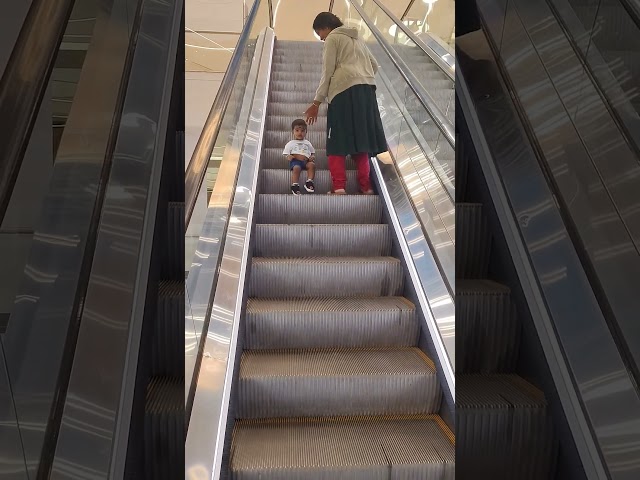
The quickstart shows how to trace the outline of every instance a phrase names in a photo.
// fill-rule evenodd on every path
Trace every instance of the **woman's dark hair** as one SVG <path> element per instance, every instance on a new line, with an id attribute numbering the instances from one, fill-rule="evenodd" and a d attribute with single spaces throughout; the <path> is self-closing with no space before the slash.
<path id="1" fill-rule="evenodd" d="M 307 123 L 302 119 L 297 119 L 292 122 L 292 130 L 294 130 L 296 126 L 300 126 L 304 127 L 305 131 L 307 130 Z"/>
<path id="2" fill-rule="evenodd" d="M 339 27 L 343 26 L 342 21 L 337 16 L 330 12 L 320 12 L 316 17 L 313 23 L 313 30 L 316 31 L 322 29 L 328 28 L 332 30 Z"/>

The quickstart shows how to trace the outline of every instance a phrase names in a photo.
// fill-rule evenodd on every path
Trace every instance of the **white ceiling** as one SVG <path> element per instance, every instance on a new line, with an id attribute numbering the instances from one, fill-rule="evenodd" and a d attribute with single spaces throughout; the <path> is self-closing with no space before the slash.
<path id="1" fill-rule="evenodd" d="M 253 0 L 186 0 L 185 24 L 186 60 L 186 71 L 225 72 L 243 25 L 245 14 L 251 7 Z M 284 40 L 314 40 L 311 26 L 316 13 L 329 10 L 330 0 L 273 0 L 274 28 L 278 38 Z M 425 0 L 415 0 L 407 19 L 423 22 L 426 15 L 426 22 L 430 31 L 447 42 L 453 36 L 455 0 L 435 0 L 430 10 Z M 411 0 L 381 0 L 398 18 L 405 12 Z M 413 25 L 416 30 L 424 27 Z M 341 3 L 346 0 L 334 0 Z"/>

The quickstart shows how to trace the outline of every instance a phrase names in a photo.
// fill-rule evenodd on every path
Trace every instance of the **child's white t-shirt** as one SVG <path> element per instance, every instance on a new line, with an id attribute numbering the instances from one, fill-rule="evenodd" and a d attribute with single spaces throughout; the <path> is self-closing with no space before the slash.
<path id="1" fill-rule="evenodd" d="M 305 140 L 292 140 L 287 143 L 284 148 L 283 153 L 284 156 L 298 154 L 310 158 L 312 154 L 315 154 L 315 150 L 312 144 L 308 140 L 304 139 Z"/>

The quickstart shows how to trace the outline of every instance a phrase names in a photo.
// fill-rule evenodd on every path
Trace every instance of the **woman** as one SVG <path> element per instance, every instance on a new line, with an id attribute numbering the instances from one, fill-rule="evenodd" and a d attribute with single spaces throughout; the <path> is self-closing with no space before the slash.
<path id="1" fill-rule="evenodd" d="M 332 193 L 345 195 L 346 182 L 345 158 L 349 153 L 357 166 L 359 186 L 363 194 L 373 194 L 370 182 L 370 169 L 369 158 L 387 150 L 387 146 L 375 94 L 375 74 L 378 68 L 377 63 L 362 41 L 358 39 L 358 32 L 356 28 L 345 27 L 338 17 L 328 12 L 322 12 L 313 21 L 313 29 L 324 43 L 322 77 L 313 103 L 306 111 L 307 123 L 311 125 L 317 120 L 319 107 L 324 100 L 328 101 L 326 150 L 333 185 Z"/>

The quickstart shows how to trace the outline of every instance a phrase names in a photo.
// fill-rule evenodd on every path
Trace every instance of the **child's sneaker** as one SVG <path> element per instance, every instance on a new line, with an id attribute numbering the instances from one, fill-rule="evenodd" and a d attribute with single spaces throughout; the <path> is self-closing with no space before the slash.
<path id="1" fill-rule="evenodd" d="M 301 195 L 301 192 L 299 184 L 292 184 L 291 187 L 291 191 L 293 195 Z"/>
<path id="2" fill-rule="evenodd" d="M 315 193 L 315 188 L 313 180 L 307 180 L 304 186 L 306 191 L 310 193 Z"/>

